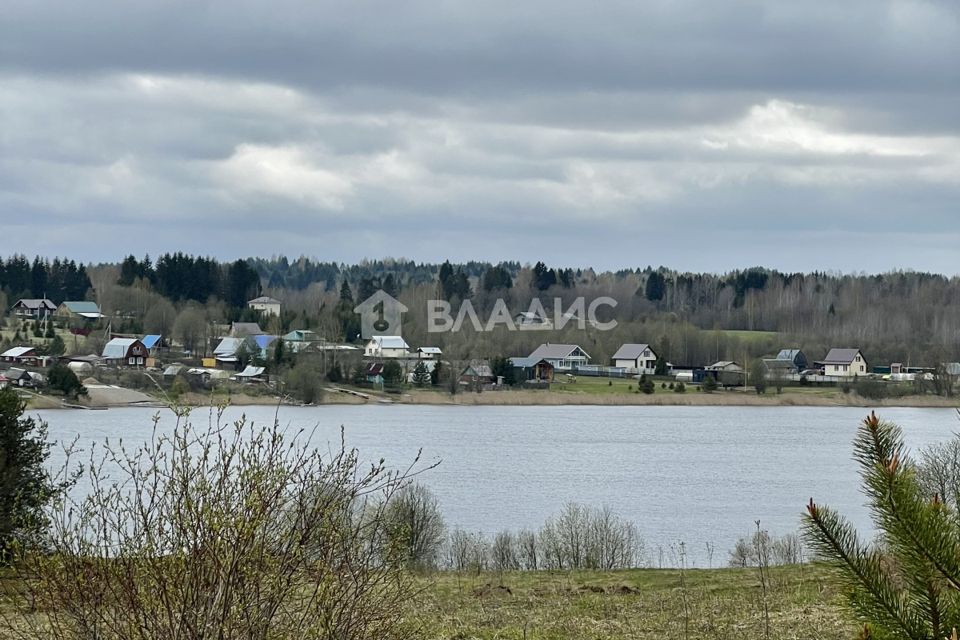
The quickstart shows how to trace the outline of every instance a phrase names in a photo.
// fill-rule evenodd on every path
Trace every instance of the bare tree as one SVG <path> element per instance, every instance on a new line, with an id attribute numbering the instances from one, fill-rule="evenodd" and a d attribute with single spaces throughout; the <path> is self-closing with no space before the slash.
<path id="1" fill-rule="evenodd" d="M 203 345 L 204 337 L 206 332 L 207 324 L 204 311 L 196 307 L 189 306 L 183 309 L 176 318 L 172 331 L 175 338 L 180 341 L 184 348 L 192 353 L 196 353 L 197 347 Z"/>
<path id="2" fill-rule="evenodd" d="M 64 496 L 50 511 L 52 526 L 43 546 L 48 553 L 24 552 L 20 564 L 24 591 L 0 612 L 6 620 L 3 636 L 30 639 L 154 639 L 323 637 L 359 640 L 387 637 L 399 624 L 402 604 L 413 592 L 400 556 L 375 543 L 384 536 L 387 512 L 398 489 L 410 480 L 407 474 L 388 471 L 382 463 L 364 468 L 356 451 L 342 446 L 326 457 L 310 444 L 309 433 L 290 434 L 276 423 L 262 428 L 243 421 L 225 425 L 219 412 L 206 427 L 196 427 L 182 411 L 173 432 L 166 436 L 156 423 L 153 440 L 132 450 L 110 444 L 95 447 L 90 455 L 89 492 L 79 500 Z M 42 601 L 42 610 L 30 605 Z"/>
<path id="3" fill-rule="evenodd" d="M 392 498 L 384 513 L 385 529 L 391 545 L 401 552 L 410 566 L 419 570 L 435 568 L 438 563 L 446 531 L 438 500 L 428 488 L 420 484 L 412 484 L 401 489 Z"/>

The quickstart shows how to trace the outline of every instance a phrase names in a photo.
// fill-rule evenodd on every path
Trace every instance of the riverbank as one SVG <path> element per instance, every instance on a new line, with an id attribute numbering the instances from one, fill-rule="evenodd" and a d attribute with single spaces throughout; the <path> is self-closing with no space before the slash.
<path id="1" fill-rule="evenodd" d="M 601 394 L 566 390 L 561 391 L 503 390 L 476 392 L 464 391 L 455 395 L 443 391 L 414 389 L 395 394 L 361 389 L 342 388 L 326 391 L 317 404 L 326 405 L 397 404 L 467 406 L 667 406 L 820 407 L 858 407 L 953 408 L 960 405 L 960 399 L 928 395 L 921 395 L 875 400 L 861 397 L 852 392 L 845 394 L 838 390 L 786 390 L 782 393 L 757 394 L 752 390 L 725 390 L 708 393 L 691 390 L 684 393 L 659 392 L 652 394 L 617 392 Z M 259 394 L 232 393 L 228 394 L 204 394 L 195 392 L 182 395 L 177 400 L 178 404 L 195 407 L 223 403 L 235 406 L 253 406 L 302 405 L 293 399 Z M 125 406 L 166 406 L 167 399 L 118 387 L 96 389 L 93 397 L 78 403 L 81 408 L 105 408 Z M 32 409 L 67 409 L 60 397 L 33 395 L 28 398 L 28 407 Z"/>

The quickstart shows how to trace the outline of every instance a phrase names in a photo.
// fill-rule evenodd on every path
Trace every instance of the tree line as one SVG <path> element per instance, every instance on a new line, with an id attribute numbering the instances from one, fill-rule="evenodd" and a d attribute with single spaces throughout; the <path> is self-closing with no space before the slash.
<path id="1" fill-rule="evenodd" d="M 17 254 L 0 260 L 0 288 L 10 301 L 22 298 L 49 298 L 58 302 L 66 300 L 84 300 L 91 287 L 91 283 L 85 266 L 74 261 L 58 257 L 51 260 L 37 256 L 31 262 L 26 256 Z"/>

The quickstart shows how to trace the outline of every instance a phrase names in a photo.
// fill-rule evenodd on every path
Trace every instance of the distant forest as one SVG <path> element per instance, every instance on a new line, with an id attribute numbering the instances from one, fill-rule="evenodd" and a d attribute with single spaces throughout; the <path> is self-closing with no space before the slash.
<path id="1" fill-rule="evenodd" d="M 875 275 L 824 273 L 783 273 L 761 267 L 719 274 L 693 273 L 650 267 L 603 272 L 533 263 L 446 262 L 435 264 L 389 259 L 346 264 L 280 257 L 221 262 L 212 258 L 169 253 L 154 259 L 129 256 L 119 262 L 84 266 L 64 258 L 49 259 L 15 256 L 0 260 L 0 288 L 7 308 L 20 297 L 48 297 L 58 303 L 68 299 L 96 299 L 105 314 L 122 317 L 126 329 L 163 331 L 172 336 L 177 316 L 186 311 L 215 323 L 252 317 L 244 302 L 259 295 L 270 295 L 284 302 L 284 313 L 273 329 L 312 328 L 329 340 L 355 340 L 358 327 L 351 307 L 381 287 L 411 308 L 404 320 L 404 334 L 411 345 L 437 345 L 461 358 L 525 355 L 543 341 L 580 343 L 598 362 L 606 362 L 621 342 L 647 342 L 676 364 L 701 364 L 720 359 L 744 360 L 789 347 L 803 348 L 813 360 L 822 357 L 830 347 L 860 347 L 872 365 L 900 361 L 917 365 L 960 360 L 960 279 L 936 274 L 898 271 Z M 527 309 L 535 297 L 550 311 L 557 297 L 566 308 L 579 295 L 589 300 L 606 295 L 618 301 L 614 314 L 620 326 L 610 332 L 569 328 L 558 331 L 497 331 L 492 333 L 426 334 L 426 301 L 438 297 L 455 303 L 468 299 L 483 319 L 498 298 L 504 299 L 514 314 Z"/>

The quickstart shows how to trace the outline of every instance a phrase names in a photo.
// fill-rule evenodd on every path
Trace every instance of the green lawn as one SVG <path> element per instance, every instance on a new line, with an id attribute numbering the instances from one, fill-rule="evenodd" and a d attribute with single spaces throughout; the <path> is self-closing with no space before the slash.
<path id="1" fill-rule="evenodd" d="M 446 573 L 423 579 L 423 593 L 410 603 L 406 624 L 411 638 L 444 639 L 487 639 L 572 640 L 589 639 L 632 640 L 682 638 L 738 639 L 743 640 L 774 638 L 837 640 L 854 637 L 856 626 L 839 605 L 840 598 L 823 568 L 810 565 L 770 569 L 770 584 L 765 597 L 756 569 L 687 570 L 682 577 L 679 570 L 637 570 L 613 572 L 549 572 L 465 575 Z M 765 635 L 764 603 L 769 613 L 770 636 Z"/>
<path id="2" fill-rule="evenodd" d="M 563 374 L 557 374 L 555 380 L 551 385 L 550 391 L 596 395 L 609 395 L 635 393 L 638 389 L 639 381 L 631 378 L 621 379 L 614 379 L 602 377 L 575 376 L 568 378 Z M 669 386 L 671 380 L 655 380 L 655 393 L 676 393 L 671 389 L 661 387 L 661 382 L 665 382 Z M 688 393 L 697 393 L 696 387 L 692 385 L 685 385 Z"/>
<path id="3" fill-rule="evenodd" d="M 718 334 L 732 338 L 737 338 L 743 341 L 759 341 L 778 338 L 779 333 L 774 331 L 760 331 L 738 330 L 708 330 L 704 332 L 714 337 Z"/>

